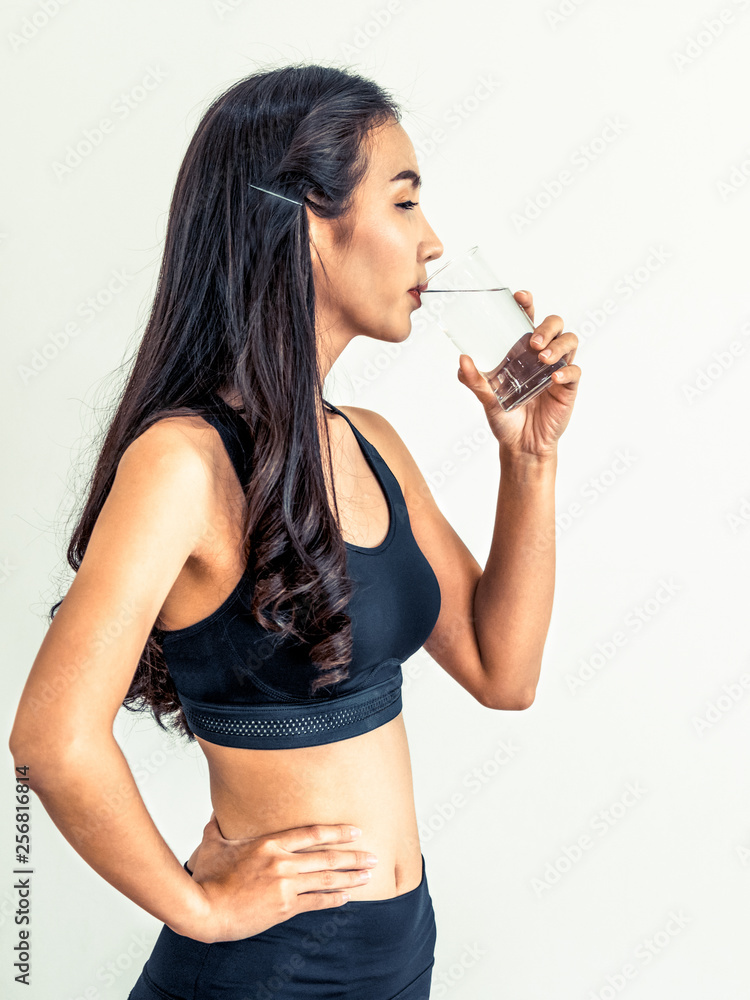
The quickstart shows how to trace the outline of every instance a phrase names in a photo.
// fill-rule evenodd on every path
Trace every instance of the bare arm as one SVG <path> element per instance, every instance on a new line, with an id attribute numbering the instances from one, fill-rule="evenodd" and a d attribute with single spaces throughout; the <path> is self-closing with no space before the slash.
<path id="1" fill-rule="evenodd" d="M 131 444 L 121 459 L 112 489 L 99 515 L 80 568 L 43 641 L 22 694 L 9 742 L 15 766 L 29 765 L 29 782 L 57 827 L 82 858 L 110 884 L 177 933 L 205 942 L 236 940 L 253 935 L 304 910 L 338 907 L 347 900 L 346 890 L 363 884 L 372 865 L 367 852 L 327 847 L 354 839 L 349 824 L 314 824 L 244 841 L 224 839 L 214 815 L 206 824 L 191 879 L 155 827 L 111 730 L 153 624 L 185 561 L 215 544 L 218 505 L 214 499 L 216 455 L 224 453 L 217 432 L 197 418 L 170 418 L 153 425 Z"/>
<path id="2" fill-rule="evenodd" d="M 537 461 L 507 456 L 503 458 L 492 543 L 485 568 L 476 586 L 473 605 L 475 630 L 488 685 L 499 705 L 507 704 L 514 692 L 522 709 L 533 703 L 552 611 L 555 579 L 555 497 L 556 457 Z"/>
<path id="3" fill-rule="evenodd" d="M 492 547 L 484 571 L 439 508 L 426 481 L 405 443 L 388 421 L 375 411 L 349 406 L 345 409 L 398 474 L 407 505 L 410 523 L 415 539 L 437 576 L 441 593 L 441 609 L 435 627 L 423 646 L 436 662 L 486 708 L 523 711 L 533 703 L 552 607 L 555 568 L 554 495 L 556 460 L 533 462 L 507 454 L 503 455 Z"/>
<path id="4" fill-rule="evenodd" d="M 31 786 L 54 823 L 79 855 L 110 884 L 179 934 L 198 938 L 208 918 L 209 906 L 200 886 L 195 884 L 161 836 L 144 804 L 125 758 L 115 740 L 92 736 L 89 740 L 80 740 L 75 750 L 67 754 L 50 770 L 50 760 L 42 754 L 29 750 L 14 751 L 17 764 L 30 762 Z"/>
<path id="5" fill-rule="evenodd" d="M 569 363 L 560 374 L 567 385 L 554 384 L 555 401 L 546 418 L 525 433 L 539 449 L 500 445 L 501 474 L 491 549 L 484 570 L 441 512 L 415 460 L 394 428 L 379 414 L 362 408 L 346 407 L 397 475 L 407 504 L 410 524 L 417 543 L 436 574 L 442 595 L 438 621 L 423 647 L 441 667 L 488 709 L 527 709 L 534 701 L 552 609 L 555 578 L 555 482 L 557 462 L 556 439 L 568 423 L 581 369 L 572 363 L 579 339 L 573 332 L 562 333 L 563 319 L 553 314 L 534 329 L 543 339 L 534 349 L 548 347 L 546 361 L 550 365 L 564 355 Z M 498 409 L 497 400 L 477 371 L 473 388 L 492 398 L 493 408 Z M 534 304 L 530 292 L 517 292 L 528 303 L 523 306 L 533 323 Z"/>
<path id="6" fill-rule="evenodd" d="M 178 933 L 188 933 L 206 914 L 207 902 L 200 886 L 196 885 L 160 835 L 145 806 L 127 762 L 114 737 L 113 724 L 154 621 L 176 577 L 206 531 L 211 482 L 199 450 L 174 420 L 158 422 L 133 442 L 122 457 L 113 486 L 97 520 L 83 561 L 49 628 L 32 667 L 19 704 L 9 744 L 16 765 L 30 765 L 30 785 L 63 835 L 86 862 L 113 886 Z"/>
<path id="7" fill-rule="evenodd" d="M 437 577 L 441 594 L 440 612 L 434 628 L 423 647 L 435 661 L 482 705 L 492 709 L 519 710 L 529 707 L 529 686 L 524 682 L 518 686 L 519 672 L 510 666 L 500 666 L 496 637 L 488 627 L 476 626 L 480 611 L 475 602 L 479 583 L 484 575 L 481 566 L 439 508 L 421 471 L 406 445 L 391 424 L 377 412 L 351 406 L 347 410 L 397 474 L 407 505 L 410 524 L 414 537 Z M 506 507 L 515 505 L 507 475 L 499 493 L 495 534 L 497 539 L 507 518 Z M 490 660 L 496 664 L 493 671 L 487 668 L 486 649 L 495 650 Z M 484 639 L 485 656 L 480 645 L 480 632 Z M 507 653 L 507 643 L 501 651 Z"/>

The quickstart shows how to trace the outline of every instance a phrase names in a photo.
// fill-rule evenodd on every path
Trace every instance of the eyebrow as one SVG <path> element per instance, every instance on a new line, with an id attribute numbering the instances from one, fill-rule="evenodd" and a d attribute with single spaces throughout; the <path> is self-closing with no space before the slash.
<path id="1" fill-rule="evenodd" d="M 412 186 L 418 188 L 422 186 L 422 180 L 421 176 L 411 169 L 400 171 L 395 177 L 391 178 L 391 183 L 403 180 L 412 180 Z"/>

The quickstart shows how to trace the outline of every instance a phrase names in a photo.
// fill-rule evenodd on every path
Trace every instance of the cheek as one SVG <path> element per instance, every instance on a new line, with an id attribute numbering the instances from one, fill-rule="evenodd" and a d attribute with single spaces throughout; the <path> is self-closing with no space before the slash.
<path id="1" fill-rule="evenodd" d="M 381 208 L 368 217 L 360 215 L 353 238 L 347 250 L 342 252 L 338 274 L 336 303 L 351 325 L 367 333 L 382 332 L 383 326 L 395 321 L 401 323 L 409 301 L 408 287 L 416 272 L 416 254 L 415 247 L 397 218 L 389 218 Z"/>
<path id="2" fill-rule="evenodd" d="M 400 220 L 394 216 L 384 215 L 381 209 L 378 213 L 369 218 L 362 219 L 356 233 L 358 258 L 373 280 L 385 289 L 395 280 L 396 286 L 403 283 L 405 274 L 409 273 L 409 244 L 403 224 L 399 225 Z"/>

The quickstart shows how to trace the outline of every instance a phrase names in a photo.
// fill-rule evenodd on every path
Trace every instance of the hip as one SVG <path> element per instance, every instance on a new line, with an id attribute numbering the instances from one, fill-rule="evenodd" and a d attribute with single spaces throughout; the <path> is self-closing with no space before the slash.
<path id="1" fill-rule="evenodd" d="M 153 950 L 127 1000 L 211 1000 L 212 996 L 226 1000 L 327 1000 L 355 996 L 360 1000 L 428 1000 L 437 932 L 424 859 L 421 855 L 422 878 L 415 888 L 390 898 L 351 900 L 341 906 L 304 911 L 253 936 L 239 940 L 207 944 L 182 936 L 163 925 Z"/>

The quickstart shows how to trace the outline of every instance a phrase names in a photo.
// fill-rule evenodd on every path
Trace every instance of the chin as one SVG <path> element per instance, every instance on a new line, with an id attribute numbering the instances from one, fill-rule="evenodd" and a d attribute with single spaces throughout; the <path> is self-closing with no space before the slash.
<path id="1" fill-rule="evenodd" d="M 410 320 L 406 320 L 406 325 L 401 327 L 401 329 L 386 332 L 382 332 L 378 339 L 391 343 L 401 343 L 408 339 L 412 332 L 412 325 Z"/>
<path id="2" fill-rule="evenodd" d="M 398 325 L 395 324 L 387 327 L 380 325 L 377 329 L 369 331 L 362 331 L 362 335 L 376 341 L 387 343 L 400 343 L 408 339 L 412 332 L 412 325 L 409 317 Z"/>

